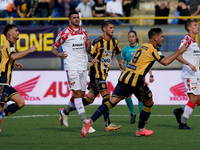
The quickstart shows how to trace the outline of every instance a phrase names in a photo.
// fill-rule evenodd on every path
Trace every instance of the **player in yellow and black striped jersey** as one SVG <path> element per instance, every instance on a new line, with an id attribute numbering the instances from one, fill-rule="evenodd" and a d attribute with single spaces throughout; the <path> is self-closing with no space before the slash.
<path id="1" fill-rule="evenodd" d="M 106 79 L 108 75 L 109 67 L 110 67 L 113 55 L 114 54 L 120 54 L 121 56 L 121 48 L 119 47 L 119 43 L 117 39 L 113 37 L 112 37 L 108 40 L 102 36 L 93 41 L 92 46 L 91 53 L 90 51 L 89 55 L 92 59 L 96 59 L 99 60 L 96 64 L 91 63 L 89 71 L 89 74 L 90 78 L 94 78 L 106 80 Z"/>
<path id="2" fill-rule="evenodd" d="M 1 46 L 0 51 L 0 83 L 5 83 L 9 85 L 10 85 L 11 78 L 11 74 L 13 70 L 14 66 L 15 60 L 10 59 L 10 55 L 11 55 L 16 52 L 14 43 L 8 40 Z"/>
<path id="3" fill-rule="evenodd" d="M 19 38 L 19 32 L 16 25 L 12 24 L 8 24 L 4 27 L 3 32 L 7 39 L 0 48 L 0 126 L 3 117 L 11 114 L 16 112 L 18 110 L 24 106 L 24 101 L 23 99 L 17 91 L 10 85 L 11 81 L 12 73 L 14 66 L 18 69 L 19 69 L 23 66 L 19 63 L 16 63 L 15 60 L 19 59 L 27 55 L 28 54 L 36 51 L 36 47 L 34 46 L 33 46 L 29 49 L 20 53 L 16 52 L 15 44 L 16 42 Z M 10 100 L 15 102 L 3 110 L 5 104 Z M 1 129 L 0 127 L 0 131 L 1 133 Z"/>
<path id="4" fill-rule="evenodd" d="M 155 61 L 157 61 L 163 65 L 167 65 L 174 61 L 176 58 L 186 50 L 186 44 L 182 47 L 180 51 L 176 51 L 172 56 L 166 57 L 162 56 L 161 52 L 157 50 L 157 46 L 162 46 L 162 41 L 164 40 L 162 30 L 159 28 L 152 28 L 148 33 L 149 39 L 149 43 L 143 44 L 137 49 L 125 71 L 120 75 L 118 83 L 109 101 L 108 101 L 100 106 L 90 119 L 85 121 L 86 127 L 87 127 L 93 124 L 102 114 L 106 113 L 109 109 L 113 107 L 120 101 L 125 98 L 131 96 L 129 95 L 133 94 L 137 97 L 139 101 L 142 101 L 144 105 L 140 114 L 140 117 L 138 127 L 135 134 L 137 136 L 148 136 L 154 133 L 153 132 L 152 130 L 147 130 L 144 128 L 145 124 L 149 117 L 151 113 L 151 109 L 153 105 L 152 94 L 145 82 L 145 76 Z M 87 132 L 87 129 L 83 128 L 82 132 L 84 132 L 86 137 Z"/>
<path id="5" fill-rule="evenodd" d="M 146 43 L 138 47 L 133 56 L 126 69 L 122 74 L 119 79 L 119 81 L 123 82 L 132 86 L 136 86 L 136 82 L 137 84 L 139 80 L 144 80 L 144 78 L 149 71 L 150 69 L 153 65 L 155 61 L 161 62 L 160 61 L 165 57 L 163 56 L 158 54 L 158 52 L 161 52 L 157 49 L 156 49 L 154 45 L 150 43 Z"/>

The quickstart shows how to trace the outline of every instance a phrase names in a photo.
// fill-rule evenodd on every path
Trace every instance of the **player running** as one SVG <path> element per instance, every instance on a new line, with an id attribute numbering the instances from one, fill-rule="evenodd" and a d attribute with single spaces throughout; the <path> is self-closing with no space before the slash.
<path id="1" fill-rule="evenodd" d="M 181 54 L 186 50 L 186 44 L 184 44 L 180 50 L 175 52 L 174 54 L 168 57 L 164 57 L 158 49 L 159 46 L 162 46 L 162 41 L 164 40 L 162 30 L 159 28 L 152 28 L 148 33 L 149 43 L 142 44 L 136 51 L 133 56 L 125 71 L 120 75 L 117 86 L 115 88 L 110 100 L 100 106 L 92 116 L 89 120 L 85 120 L 81 131 L 82 137 L 85 138 L 87 134 L 89 128 L 101 115 L 105 113 L 123 99 L 130 96 L 132 93 L 136 96 L 138 100 L 143 102 L 143 108 L 140 114 L 140 117 L 138 127 L 135 133 L 136 137 L 143 136 L 149 136 L 153 134 L 153 130 L 148 130 L 144 128 L 145 124 L 149 117 L 151 113 L 151 109 L 153 105 L 152 93 L 148 87 L 145 82 L 145 77 L 149 70 L 153 65 L 155 61 L 157 61 L 165 66 L 170 64 L 172 62 Z"/>

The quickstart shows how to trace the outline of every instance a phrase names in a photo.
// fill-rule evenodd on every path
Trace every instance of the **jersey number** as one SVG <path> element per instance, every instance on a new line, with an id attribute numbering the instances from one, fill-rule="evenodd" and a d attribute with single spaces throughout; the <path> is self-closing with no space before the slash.
<path id="1" fill-rule="evenodd" d="M 140 50 L 137 50 L 133 56 L 132 61 L 133 64 L 135 64 L 138 60 L 142 52 L 141 48 Z"/>

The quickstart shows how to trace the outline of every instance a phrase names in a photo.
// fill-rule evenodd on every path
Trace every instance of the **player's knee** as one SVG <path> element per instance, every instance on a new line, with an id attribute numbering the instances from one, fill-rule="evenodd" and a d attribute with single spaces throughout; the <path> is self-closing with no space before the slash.
<path id="1" fill-rule="evenodd" d="M 24 107 L 25 103 L 26 102 L 22 99 L 16 102 L 16 103 L 20 109 Z"/>
<path id="2" fill-rule="evenodd" d="M 140 97 L 140 101 L 143 102 L 144 105 L 148 106 L 152 104 L 153 104 L 152 93 L 149 89 L 147 92 L 146 90 L 144 97 L 143 95 L 141 99 Z"/>
<path id="3" fill-rule="evenodd" d="M 151 109 L 153 105 L 153 103 L 149 105 L 143 105 L 143 106 L 142 110 L 149 113 L 151 112 Z"/>
<path id="4" fill-rule="evenodd" d="M 82 97 L 81 92 L 82 91 L 73 91 L 74 98 L 81 98 Z"/>

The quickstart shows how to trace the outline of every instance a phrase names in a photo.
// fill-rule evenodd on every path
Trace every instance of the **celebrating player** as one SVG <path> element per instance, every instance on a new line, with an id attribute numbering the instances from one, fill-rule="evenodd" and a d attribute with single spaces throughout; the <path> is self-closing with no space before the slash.
<path id="1" fill-rule="evenodd" d="M 101 115 L 105 113 L 123 99 L 130 96 L 132 93 L 136 96 L 138 100 L 143 102 L 143 108 L 141 112 L 139 121 L 138 128 L 135 133 L 136 136 L 148 136 L 153 134 L 153 130 L 147 130 L 144 128 L 145 124 L 149 117 L 151 113 L 151 109 L 153 105 L 152 93 L 146 84 L 144 79 L 149 70 L 153 65 L 155 61 L 157 61 L 165 66 L 170 64 L 172 62 L 182 53 L 186 50 L 186 44 L 184 44 L 180 50 L 175 52 L 175 53 L 168 57 L 164 57 L 161 53 L 157 48 L 158 46 L 162 46 L 162 41 L 164 40 L 162 30 L 159 28 L 153 28 L 148 32 L 149 42 L 142 45 L 136 50 L 132 58 L 125 71 L 121 74 L 119 78 L 118 83 L 109 101 L 101 105 L 95 112 L 89 120 L 85 120 L 81 131 L 82 137 L 85 138 L 89 128 Z"/>
<path id="2" fill-rule="evenodd" d="M 128 35 L 128 39 L 130 44 L 125 47 L 122 51 L 122 63 L 127 66 L 131 60 L 133 55 L 136 50 L 140 45 L 138 44 L 139 42 L 136 31 L 132 30 L 133 31 L 129 31 Z M 130 112 L 131 112 L 131 117 L 130 122 L 131 124 L 135 123 L 136 114 L 134 110 L 133 102 L 131 98 L 132 97 L 129 97 L 125 99 L 125 100 Z M 150 82 L 152 83 L 154 80 L 152 73 L 152 69 L 151 68 L 149 72 L 150 76 L 149 81 Z M 143 105 L 144 104 L 140 101 L 138 101 L 139 114 L 141 112 Z"/>
<path id="3" fill-rule="evenodd" d="M 10 85 L 11 83 L 12 72 L 14 68 L 14 66 L 18 69 L 22 68 L 22 64 L 16 62 L 16 60 L 21 58 L 27 55 L 27 54 L 37 51 L 36 46 L 33 46 L 29 49 L 22 52 L 16 52 L 15 42 L 19 39 L 19 32 L 17 26 L 13 24 L 6 24 L 3 30 L 3 34 L 5 35 L 7 39 L 3 44 L 0 49 L 1 54 L 0 57 L 1 62 L 0 63 L 0 112 L 0 124 L 1 126 L 2 118 L 16 112 L 18 110 L 22 108 L 25 104 L 24 100 L 23 99 L 19 93 Z M 5 104 L 10 100 L 14 102 L 14 103 L 10 105 L 6 108 L 3 110 Z M 0 127 L 0 131 L 1 133 L 1 129 Z"/>

